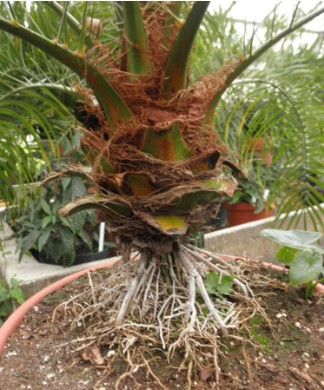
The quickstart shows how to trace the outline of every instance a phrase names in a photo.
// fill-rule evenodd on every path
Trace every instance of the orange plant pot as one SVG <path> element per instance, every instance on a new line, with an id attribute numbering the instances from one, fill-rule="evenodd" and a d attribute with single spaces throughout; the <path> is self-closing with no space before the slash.
<path id="1" fill-rule="evenodd" d="M 249 204 L 245 202 L 241 202 L 234 204 L 230 204 L 226 202 L 224 205 L 227 211 L 227 217 L 229 226 L 235 226 L 246 223 L 254 221 L 263 219 L 274 215 L 274 209 L 262 209 L 259 213 L 255 213 L 256 207 Z"/>
<path id="2" fill-rule="evenodd" d="M 252 152 L 252 151 L 258 154 L 260 158 L 267 167 L 271 164 L 273 156 L 272 152 L 265 145 L 265 141 L 263 137 L 258 137 L 256 138 L 252 138 L 248 140 L 247 141 L 247 145 L 248 151 Z"/>

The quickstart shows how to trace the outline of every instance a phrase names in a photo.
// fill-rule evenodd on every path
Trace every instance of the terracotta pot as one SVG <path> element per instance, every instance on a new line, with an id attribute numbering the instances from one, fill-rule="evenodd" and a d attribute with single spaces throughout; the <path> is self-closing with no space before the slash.
<path id="1" fill-rule="evenodd" d="M 8 318 L 0 328 L 0 357 L 6 344 L 8 339 L 15 331 L 20 324 L 27 313 L 47 296 L 52 293 L 57 291 L 66 285 L 71 283 L 87 273 L 106 268 L 110 268 L 118 262 L 118 258 L 105 264 L 91 267 L 77 272 L 69 275 L 55 282 L 44 288 L 34 295 L 27 300 L 14 311 Z"/>
<path id="2" fill-rule="evenodd" d="M 268 146 L 265 145 L 265 139 L 262 137 L 258 137 L 254 138 L 251 138 L 247 140 L 247 147 L 248 151 L 253 152 L 258 154 L 260 159 L 263 161 L 266 166 L 270 165 L 272 161 L 273 155 L 271 151 Z"/>
<path id="3" fill-rule="evenodd" d="M 110 268 L 120 260 L 117 259 L 103 265 L 95 266 L 75 273 L 63 278 L 44 288 L 31 297 L 15 310 L 0 328 L 0 357 L 9 338 L 15 331 L 21 323 L 27 313 L 47 296 L 50 294 L 55 292 L 66 285 L 76 280 L 80 277 L 88 273 L 101 269 Z M 283 267 L 269 263 L 262 263 L 278 271 L 287 271 L 287 269 Z M 314 290 L 321 294 L 324 294 L 324 285 L 318 284 Z M 241 259 L 240 257 L 231 256 L 227 257 L 229 261 L 235 261 L 236 258 Z"/>
<path id="4" fill-rule="evenodd" d="M 262 137 L 257 137 L 255 138 L 251 138 L 247 140 L 247 147 L 248 151 L 253 152 L 259 152 L 263 150 L 264 148 L 264 138 Z"/>
<path id="5" fill-rule="evenodd" d="M 262 209 L 260 213 L 255 213 L 256 207 L 249 204 L 245 202 L 241 202 L 234 204 L 230 204 L 225 201 L 224 205 L 227 211 L 228 226 L 235 226 L 246 223 L 254 221 L 263 219 L 274 215 L 274 209 L 270 208 L 271 209 Z"/>

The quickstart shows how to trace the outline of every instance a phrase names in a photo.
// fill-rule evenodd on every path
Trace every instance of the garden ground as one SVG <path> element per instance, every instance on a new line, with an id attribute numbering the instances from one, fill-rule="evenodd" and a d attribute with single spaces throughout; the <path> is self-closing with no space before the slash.
<path id="1" fill-rule="evenodd" d="M 217 376 L 211 366 L 194 373 L 191 383 L 193 389 L 222 389 L 307 390 L 319 390 L 324 388 L 324 326 L 323 322 L 324 314 L 323 296 L 305 302 L 300 292 L 286 285 L 284 273 L 278 280 L 278 273 L 270 270 L 250 271 L 245 272 L 251 272 L 251 283 L 258 280 L 258 287 L 253 288 L 255 296 L 266 313 L 268 321 L 258 315 L 250 319 L 245 342 L 229 340 L 222 340 L 220 344 L 219 363 L 220 369 Z M 118 389 L 161 389 L 159 382 L 140 367 L 133 375 L 135 380 L 124 375 L 127 370 L 125 362 L 116 360 L 114 374 L 108 373 L 105 369 L 108 360 L 113 358 L 113 353 L 104 348 L 99 349 L 93 345 L 78 352 L 75 343 L 70 341 L 82 337 L 78 329 L 70 330 L 70 325 L 73 319 L 70 315 L 64 318 L 60 317 L 53 321 L 53 311 L 59 303 L 85 290 L 88 278 L 82 278 L 56 293 L 49 296 L 28 315 L 19 329 L 10 340 L 6 348 L 0 364 L 0 380 L 7 390 L 28 389 L 38 390 L 45 388 L 51 389 L 68 388 L 72 390 L 95 389 L 114 389 L 118 379 L 123 378 Z M 154 362 L 151 366 L 156 377 L 169 389 L 188 389 L 185 366 L 178 368 L 181 357 L 176 355 L 171 363 L 167 363 L 162 349 L 155 352 L 150 351 Z"/>

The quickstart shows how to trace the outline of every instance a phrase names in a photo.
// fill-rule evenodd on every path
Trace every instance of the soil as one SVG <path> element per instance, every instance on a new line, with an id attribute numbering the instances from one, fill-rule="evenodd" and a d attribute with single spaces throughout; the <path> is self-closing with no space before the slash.
<path id="1" fill-rule="evenodd" d="M 219 362 L 220 369 L 216 384 L 213 371 L 210 367 L 195 373 L 191 380 L 191 388 L 196 389 L 226 389 L 303 390 L 324 389 L 324 313 L 323 296 L 316 296 L 307 301 L 302 298 L 302 292 L 291 288 L 282 280 L 287 277 L 282 273 L 280 283 L 267 283 L 262 289 L 258 287 L 254 292 L 260 304 L 265 309 L 269 322 L 257 315 L 249 320 L 249 331 L 246 335 L 246 342 L 237 342 L 222 340 Z M 75 390 L 94 389 L 99 390 L 114 389 L 116 382 L 126 371 L 125 361 L 117 361 L 115 373 L 111 375 L 100 362 L 103 356 L 109 356 L 109 352 L 92 347 L 80 353 L 76 352 L 72 341 L 81 336 L 78 330 L 71 330 L 70 324 L 74 319 L 68 316 L 61 320 L 52 322 L 53 311 L 59 303 L 80 292 L 85 288 L 88 278 L 82 278 L 67 287 L 48 297 L 27 315 L 20 327 L 10 339 L 5 349 L 0 365 L 0 387 L 7 390 L 30 389 L 68 389 Z M 180 361 L 177 356 L 169 364 L 160 350 L 155 353 L 158 362 L 154 367 L 154 372 L 163 382 L 166 389 L 188 389 L 185 367 L 176 368 Z M 141 367 L 135 374 L 136 382 L 128 377 L 119 388 L 124 390 L 137 389 L 160 389 L 158 382 Z"/>

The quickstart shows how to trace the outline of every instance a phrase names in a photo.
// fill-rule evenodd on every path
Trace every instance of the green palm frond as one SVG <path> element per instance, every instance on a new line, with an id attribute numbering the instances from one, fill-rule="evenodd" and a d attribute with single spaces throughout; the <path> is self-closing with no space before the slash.
<path id="1" fill-rule="evenodd" d="M 257 156 L 249 151 L 247 139 L 252 136 L 264 136 L 271 139 L 271 144 L 268 148 L 274 152 L 272 163 L 266 170 L 262 166 L 257 173 L 263 187 L 270 187 L 270 197 L 269 201 L 282 198 L 277 214 L 310 206 L 309 218 L 313 219 L 312 224 L 314 228 L 324 227 L 324 210 L 316 208 L 324 201 L 323 193 L 324 183 L 323 166 L 324 154 L 322 146 L 323 142 L 324 88 L 324 64 L 322 57 L 324 43 L 323 36 L 319 33 L 312 44 L 302 44 L 302 28 L 287 36 L 275 46 L 263 54 L 237 78 L 220 99 L 214 122 L 216 130 L 231 148 L 236 156 L 248 169 Z M 194 54 L 193 69 L 195 75 L 210 72 L 245 53 L 255 52 L 266 39 L 271 40 L 289 25 L 293 25 L 305 15 L 297 7 L 294 14 L 285 16 L 272 12 L 265 18 L 264 22 L 249 35 L 245 33 L 244 40 L 238 33 L 234 22 L 229 16 L 229 8 L 218 11 L 204 19 L 204 28 L 200 31 Z M 292 219 L 293 226 L 297 223 L 303 214 Z"/>
<path id="2" fill-rule="evenodd" d="M 251 162 L 252 154 L 248 152 L 246 138 L 251 133 L 271 137 L 275 152 L 272 165 L 263 176 L 264 181 L 271 181 L 271 197 L 284 193 L 281 211 L 287 211 L 303 205 L 318 204 L 323 200 L 321 192 L 323 185 L 323 156 L 318 146 L 323 142 L 323 64 L 316 53 L 323 49 L 323 39 L 318 38 L 310 48 L 305 47 L 295 52 L 288 36 L 297 36 L 296 28 L 324 10 L 316 9 L 305 18 L 297 7 L 290 19 L 269 15 L 263 24 L 266 28 L 263 40 L 257 29 L 243 37 L 236 33 L 234 22 L 228 18 L 230 8 L 206 15 L 199 33 L 192 61 L 193 77 L 215 70 L 237 58 L 240 63 L 230 74 L 224 89 L 218 91 L 214 100 L 219 104 L 215 121 L 217 131 L 244 161 Z M 30 148 L 26 143 L 26 134 L 32 134 L 36 143 L 35 126 L 41 127 L 46 137 L 55 139 L 64 129 L 68 131 L 75 122 L 72 110 L 76 101 L 75 86 L 83 81 L 69 69 L 40 50 L 21 40 L 6 34 L 2 34 L 4 44 L 0 47 L 0 113 L 2 134 L 13 133 L 15 140 L 25 143 L 21 151 Z M 100 43 L 109 43 L 111 59 L 118 67 L 123 59 L 119 57 L 121 47 L 120 38 L 121 17 L 127 10 L 127 3 L 123 11 L 121 3 L 100 5 L 95 2 L 73 2 L 61 6 L 57 4 L 31 3 L 30 11 L 26 9 L 24 3 L 14 2 L 9 10 L 4 1 L 0 5 L 1 14 L 9 20 L 13 19 L 50 41 L 57 40 L 70 49 L 69 53 L 76 51 L 80 53 L 93 45 L 95 37 L 87 32 L 85 26 L 86 17 L 101 18 L 104 27 Z M 128 33 L 127 42 L 136 42 L 129 50 L 146 51 Z M 161 9 L 168 8 L 171 19 L 177 20 L 176 12 L 161 2 Z M 46 161 L 44 151 L 38 147 L 38 153 Z M 249 120 L 249 130 L 244 129 L 247 119 Z M 281 40 L 275 49 L 268 49 Z M 150 6 L 149 2 L 144 8 L 144 13 Z M 24 177 L 32 177 L 26 170 Z M 195 7 L 204 8 L 202 3 Z M 322 216 L 319 210 L 317 220 Z M 171 73 L 166 72 L 167 80 Z M 10 155 L 15 156 L 14 149 Z M 2 138 L 3 145 L 7 142 Z"/>

